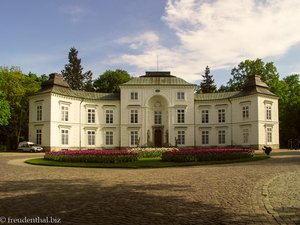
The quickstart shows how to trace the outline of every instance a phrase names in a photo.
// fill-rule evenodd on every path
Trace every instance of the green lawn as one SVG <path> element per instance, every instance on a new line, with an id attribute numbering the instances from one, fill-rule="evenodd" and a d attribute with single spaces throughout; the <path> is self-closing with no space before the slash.
<path id="1" fill-rule="evenodd" d="M 236 160 L 213 161 L 195 162 L 180 162 L 182 163 L 174 162 L 164 162 L 159 158 L 144 158 L 140 159 L 136 162 L 118 163 L 94 163 L 72 162 L 63 162 L 47 160 L 43 158 L 39 158 L 27 160 L 24 162 L 26 163 L 34 165 L 52 166 L 71 167 L 80 167 L 103 168 L 155 168 L 170 167 L 193 166 L 219 164 L 236 163 L 253 161 L 262 160 L 270 158 L 270 157 L 263 154 L 254 154 L 254 157 L 252 158 Z"/>

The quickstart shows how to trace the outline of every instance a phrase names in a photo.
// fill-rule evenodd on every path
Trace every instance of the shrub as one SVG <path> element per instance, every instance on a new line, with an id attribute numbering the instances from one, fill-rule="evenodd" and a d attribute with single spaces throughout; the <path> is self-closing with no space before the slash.
<path id="1" fill-rule="evenodd" d="M 178 151 L 164 152 L 162 155 L 162 160 L 164 161 L 177 162 L 187 162 L 208 161 L 231 160 L 241 159 L 245 158 L 249 158 L 253 157 L 254 150 L 248 149 L 183 149 Z"/>
<path id="2" fill-rule="evenodd" d="M 178 149 L 176 148 L 144 148 L 136 147 L 138 148 L 133 148 L 128 150 L 128 152 L 134 153 L 138 154 L 138 158 L 151 158 L 162 157 L 162 154 L 165 152 L 178 151 Z"/>
<path id="3" fill-rule="evenodd" d="M 116 163 L 129 162 L 133 162 L 137 161 L 137 155 L 136 153 L 132 153 L 125 150 L 74 150 L 70 151 L 49 152 L 45 154 L 44 159 L 57 161 L 70 162 L 83 162 L 104 163 Z"/>

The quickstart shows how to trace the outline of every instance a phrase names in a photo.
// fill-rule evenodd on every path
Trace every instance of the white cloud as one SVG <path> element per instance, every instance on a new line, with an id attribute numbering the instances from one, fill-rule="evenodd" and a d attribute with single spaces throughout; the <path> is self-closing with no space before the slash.
<path id="1" fill-rule="evenodd" d="M 248 58 L 252 59 L 269 57 L 282 55 L 291 47 L 300 42 L 300 30 L 298 26 L 300 23 L 300 13 L 299 15 L 300 4 L 300 0 L 244 0 L 240 1 L 232 0 L 218 0 L 212 1 L 198 0 L 169 0 L 165 8 L 165 14 L 162 19 L 170 29 L 174 31 L 174 38 L 179 39 L 179 44 L 173 47 L 163 46 L 158 35 L 150 31 L 133 37 L 125 37 L 119 40 L 118 44 L 124 44 L 128 45 L 131 51 L 136 50 L 136 52 L 125 54 L 114 60 L 135 66 L 142 70 L 151 68 L 155 68 L 157 54 L 159 57 L 159 63 L 162 69 L 171 70 L 173 74 L 180 76 L 191 82 L 199 78 L 198 74 L 202 72 L 207 64 L 213 69 L 226 68 L 231 67 Z"/>

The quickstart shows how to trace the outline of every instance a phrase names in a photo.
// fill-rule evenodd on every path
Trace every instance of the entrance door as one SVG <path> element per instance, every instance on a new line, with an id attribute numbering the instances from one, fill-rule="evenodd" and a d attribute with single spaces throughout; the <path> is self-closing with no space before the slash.
<path id="1" fill-rule="evenodd" d="M 154 143 L 155 147 L 162 147 L 162 130 L 160 129 L 155 129 L 154 134 Z"/>

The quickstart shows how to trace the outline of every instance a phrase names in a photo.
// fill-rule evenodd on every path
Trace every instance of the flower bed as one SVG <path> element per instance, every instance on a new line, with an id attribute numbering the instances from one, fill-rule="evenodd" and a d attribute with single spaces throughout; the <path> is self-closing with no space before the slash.
<path id="1" fill-rule="evenodd" d="M 142 148 L 136 147 L 138 148 L 133 148 L 128 150 L 128 152 L 134 153 L 138 154 L 138 157 L 141 158 L 151 158 L 162 157 L 162 154 L 165 152 L 171 152 L 178 151 L 178 149 L 176 148 Z"/>
<path id="2" fill-rule="evenodd" d="M 129 162 L 133 162 L 137 161 L 137 153 L 131 152 L 126 151 L 128 150 L 74 150 L 70 151 L 48 152 L 44 155 L 44 159 L 49 160 L 67 162 L 86 162 L 107 163 L 116 163 Z"/>
<path id="3" fill-rule="evenodd" d="M 250 149 L 230 149 L 226 148 L 228 149 L 182 149 L 178 151 L 174 151 L 164 152 L 162 155 L 162 159 L 163 161 L 174 162 L 187 162 L 208 161 L 231 160 L 235 160 L 240 159 L 249 158 L 253 157 L 254 150 Z"/>

